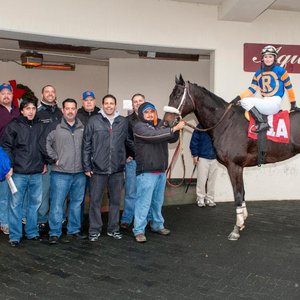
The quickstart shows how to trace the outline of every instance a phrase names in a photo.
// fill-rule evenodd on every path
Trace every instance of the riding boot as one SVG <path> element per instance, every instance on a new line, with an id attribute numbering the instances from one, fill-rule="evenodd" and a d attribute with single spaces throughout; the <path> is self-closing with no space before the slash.
<path id="1" fill-rule="evenodd" d="M 248 112 L 250 112 L 256 123 L 256 130 L 253 130 L 254 133 L 258 133 L 262 131 L 267 131 L 269 128 L 267 117 L 266 115 L 262 115 L 257 109 L 258 108 L 254 107 Z"/>

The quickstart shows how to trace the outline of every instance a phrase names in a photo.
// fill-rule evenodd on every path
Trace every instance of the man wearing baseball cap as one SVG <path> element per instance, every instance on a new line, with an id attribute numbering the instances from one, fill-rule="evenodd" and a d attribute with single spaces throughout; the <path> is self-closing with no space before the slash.
<path id="1" fill-rule="evenodd" d="M 100 108 L 96 106 L 96 102 L 95 93 L 92 91 L 88 90 L 82 93 L 82 106 L 78 111 L 77 116 L 83 124 L 85 126 L 87 125 L 88 121 L 92 116 L 97 114 L 100 110 Z M 85 223 L 84 222 L 84 211 L 85 201 L 83 201 L 81 205 L 81 224 Z M 87 177 L 85 190 L 86 192 L 89 187 L 89 177 Z"/>
<path id="2" fill-rule="evenodd" d="M 20 115 L 18 107 L 13 106 L 12 101 L 13 103 L 13 90 L 11 85 L 7 83 L 0 84 L 0 117 L 1 115 L 0 122 L 0 144 L 2 139 L 6 125 L 11 121 L 16 118 Z M 0 219 L 1 231 L 5 234 L 9 234 L 8 217 L 8 204 L 10 200 L 11 194 L 7 183 L 8 182 L 4 181 L 0 183 Z"/>
<path id="3" fill-rule="evenodd" d="M 90 117 L 98 113 L 100 109 L 100 108 L 96 106 L 96 100 L 94 92 L 88 90 L 82 93 L 82 106 L 78 111 L 77 116 L 81 121 L 84 125 L 86 125 Z"/>

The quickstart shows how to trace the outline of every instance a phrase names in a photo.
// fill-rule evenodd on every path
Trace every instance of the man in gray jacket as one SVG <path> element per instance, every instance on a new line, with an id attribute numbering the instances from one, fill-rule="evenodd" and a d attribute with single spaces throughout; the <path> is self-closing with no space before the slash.
<path id="1" fill-rule="evenodd" d="M 119 115 L 116 109 L 116 98 L 112 95 L 106 95 L 102 100 L 102 108 L 98 114 L 91 117 L 84 131 L 83 144 L 83 165 L 85 173 L 90 179 L 90 202 L 89 219 L 90 223 L 89 232 L 89 240 L 94 242 L 98 240 L 102 230 L 101 205 L 103 193 L 107 186 L 109 194 L 109 214 L 107 231 L 107 235 L 117 239 L 123 238 L 119 231 L 119 209 L 121 196 L 121 192 L 124 180 L 123 170 L 124 170 L 126 155 L 125 142 L 130 147 L 128 137 L 128 123 L 126 118 Z"/>
<path id="2" fill-rule="evenodd" d="M 62 109 L 63 115 L 62 120 L 50 124 L 46 138 L 46 150 L 47 154 L 50 158 L 52 165 L 51 177 L 50 200 L 49 225 L 50 229 L 49 234 L 49 243 L 53 245 L 57 243 L 62 233 L 62 225 L 64 206 L 64 201 L 69 193 L 68 222 L 66 233 L 76 239 L 83 239 L 87 237 L 80 234 L 81 220 L 81 204 L 84 197 L 86 177 L 83 172 L 82 163 L 82 140 L 84 127 L 80 120 L 76 117 L 77 111 L 77 104 L 75 100 L 69 98 L 64 100 Z"/>

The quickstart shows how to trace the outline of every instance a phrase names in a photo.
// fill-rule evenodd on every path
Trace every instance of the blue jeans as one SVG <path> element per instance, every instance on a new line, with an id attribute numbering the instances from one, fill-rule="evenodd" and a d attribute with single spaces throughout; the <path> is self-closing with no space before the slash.
<path id="1" fill-rule="evenodd" d="M 0 224 L 3 225 L 8 225 L 9 219 L 9 203 L 12 196 L 11 192 L 6 180 L 2 181 L 4 182 L 0 182 Z"/>
<path id="2" fill-rule="evenodd" d="M 62 224 L 64 211 L 64 207 L 65 199 L 69 193 L 68 221 L 67 230 L 67 234 L 74 234 L 80 232 L 81 222 L 81 204 L 83 200 L 85 189 L 86 176 L 82 173 L 78 173 L 72 174 L 56 172 L 51 172 L 50 204 L 49 221 L 49 225 L 50 229 L 49 234 L 51 236 L 55 236 L 60 237 L 62 233 Z"/>
<path id="3" fill-rule="evenodd" d="M 42 202 L 38 211 L 38 223 L 46 223 L 48 220 L 49 207 L 50 191 L 50 183 L 51 169 L 51 165 L 48 165 L 48 172 L 42 175 Z"/>
<path id="4" fill-rule="evenodd" d="M 136 177 L 137 179 L 137 190 L 135 206 L 134 221 L 134 225 L 133 232 L 135 236 L 139 234 L 144 234 L 147 223 L 147 217 L 150 211 L 152 219 L 151 223 L 151 227 L 155 232 L 164 228 L 164 219 L 161 212 L 164 199 L 164 194 L 166 183 L 166 177 L 165 173 L 142 173 Z"/>
<path id="5" fill-rule="evenodd" d="M 125 166 L 125 193 L 124 204 L 124 208 L 121 220 L 121 223 L 126 223 L 131 224 L 133 220 L 134 214 L 134 210 L 136 198 L 136 161 L 134 160 L 130 160 L 132 161 L 127 162 Z"/>
<path id="6" fill-rule="evenodd" d="M 22 208 L 24 199 L 27 198 L 27 207 L 26 220 L 25 231 L 26 237 L 30 239 L 39 235 L 37 227 L 37 212 L 42 200 L 42 174 L 18 174 L 14 173 L 12 177 L 17 188 L 18 192 L 12 195 L 11 200 L 9 206 L 9 232 L 10 230 L 9 239 L 11 241 L 20 241 L 22 234 Z"/>

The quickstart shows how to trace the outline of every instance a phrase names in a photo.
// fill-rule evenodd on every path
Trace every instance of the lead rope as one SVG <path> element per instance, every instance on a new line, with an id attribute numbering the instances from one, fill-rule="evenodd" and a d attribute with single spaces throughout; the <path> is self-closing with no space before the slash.
<path id="1" fill-rule="evenodd" d="M 179 132 L 179 142 L 176 148 L 166 173 L 167 180 L 167 184 L 172 187 L 179 187 L 184 183 L 185 177 L 186 169 L 183 151 L 183 145 L 182 141 L 183 137 L 183 131 L 182 128 Z M 171 174 L 174 164 L 177 159 L 179 153 L 179 151 L 181 155 L 181 159 L 183 167 L 183 176 L 181 180 L 178 184 L 175 184 L 170 182 L 171 178 Z"/>

